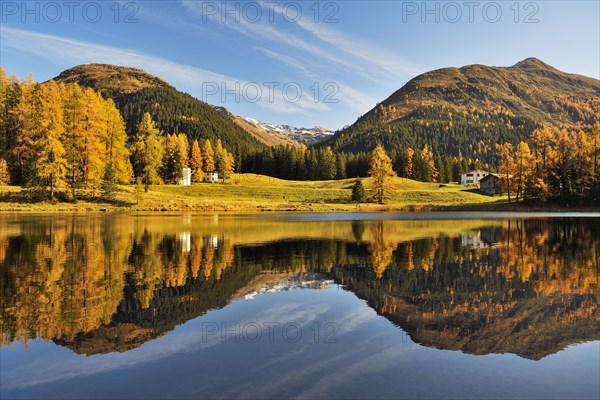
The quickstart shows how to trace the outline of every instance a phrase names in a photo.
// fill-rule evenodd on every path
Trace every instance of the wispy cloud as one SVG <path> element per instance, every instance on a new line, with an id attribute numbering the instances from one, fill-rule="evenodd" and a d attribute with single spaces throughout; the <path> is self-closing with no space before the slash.
<path id="1" fill-rule="evenodd" d="M 402 60 L 397 57 L 394 52 L 383 49 L 374 44 L 343 34 L 324 25 L 315 23 L 309 19 L 303 18 L 298 21 L 298 26 L 309 32 L 322 41 L 334 46 L 337 50 L 362 60 L 368 64 L 376 67 L 395 78 L 407 74 L 416 74 L 420 72 L 417 68 Z"/>
<path id="2" fill-rule="evenodd" d="M 374 78 L 372 67 L 379 69 L 378 73 L 382 74 L 384 80 L 386 75 L 395 78 L 404 74 L 415 74 L 420 72 L 418 69 L 396 56 L 394 52 L 383 49 L 377 45 L 342 33 L 337 30 L 331 28 L 331 24 L 320 23 L 316 23 L 310 18 L 300 18 L 296 23 L 299 27 L 313 35 L 319 42 L 323 42 L 335 48 L 337 53 L 344 53 L 348 56 L 354 57 L 369 65 L 368 69 L 371 74 L 371 78 L 379 80 L 381 78 Z M 279 5 L 270 5 L 279 13 L 284 13 L 285 10 Z"/>
<path id="3" fill-rule="evenodd" d="M 300 61 L 290 56 L 284 55 L 259 46 L 258 45 L 255 49 L 274 59 L 283 63 L 286 65 L 303 73 L 310 77 L 314 76 Z"/>
<path id="4" fill-rule="evenodd" d="M 223 23 L 219 15 L 205 15 L 202 7 L 202 3 L 189 0 L 181 0 L 185 8 L 197 15 L 212 21 L 246 36 L 256 39 L 257 38 L 277 43 L 303 51 L 333 65 L 342 66 L 366 79 L 378 82 L 378 79 L 371 74 L 367 69 L 349 59 L 338 56 L 335 52 L 325 49 L 321 46 L 309 42 L 287 30 L 278 29 L 277 25 L 270 23 L 255 23 L 247 21 L 241 17 L 238 22 L 231 21 L 227 23 Z"/>
<path id="5" fill-rule="evenodd" d="M 417 70 L 390 52 L 371 43 L 348 36 L 330 27 L 315 23 L 308 18 L 302 18 L 296 23 L 278 24 L 267 19 L 256 22 L 246 21 L 243 17 L 236 21 L 231 18 L 223 23 L 220 12 L 206 16 L 202 4 L 191 0 L 181 0 L 182 4 L 189 12 L 214 24 L 251 38 L 257 43 L 254 47 L 257 51 L 295 70 L 313 80 L 321 83 L 334 82 L 338 89 L 334 100 L 353 110 L 362 114 L 375 106 L 378 99 L 343 81 L 369 81 L 381 85 L 396 84 L 400 77 L 406 74 L 416 74 Z M 273 8 L 277 16 L 285 11 L 280 6 L 271 4 L 267 6 L 261 2 L 264 9 Z M 279 46 L 265 46 L 263 42 L 269 42 Z M 334 77 L 344 76 L 341 80 Z"/>
<path id="6" fill-rule="evenodd" d="M 341 103 L 353 110 L 362 113 L 367 111 L 376 105 L 377 99 L 374 97 L 358 89 L 337 81 L 329 81 L 321 77 L 317 74 L 310 70 L 299 60 L 293 57 L 285 55 L 260 47 L 256 47 L 257 50 L 274 59 L 304 74 L 317 82 L 320 86 L 321 90 L 325 91 L 325 85 L 328 85 L 329 90 L 323 95 L 331 95 L 331 100 Z"/>
<path id="7" fill-rule="evenodd" d="M 147 55 L 137 51 L 112 47 L 65 37 L 6 27 L 1 30 L 2 45 L 23 52 L 29 53 L 54 62 L 58 60 L 65 64 L 98 63 L 107 63 L 137 67 L 175 83 L 188 83 L 201 86 L 202 82 L 225 82 L 231 84 L 240 81 L 235 78 L 195 67 L 177 63 L 157 57 Z"/>
<path id="8" fill-rule="evenodd" d="M 204 97 L 202 91 L 208 83 L 214 83 L 220 88 L 231 90 L 237 86 L 242 88 L 253 83 L 246 80 L 240 79 L 192 66 L 178 63 L 162 58 L 148 55 L 134 50 L 118 48 L 59 36 L 6 27 L 1 30 L 2 46 L 6 46 L 21 52 L 29 53 L 53 62 L 60 60 L 62 64 L 106 63 L 136 67 L 158 76 L 172 83 L 201 90 L 200 97 Z M 324 103 L 316 103 L 310 99 L 304 97 L 296 102 L 291 102 L 283 97 L 281 91 L 276 91 L 272 98 L 263 92 L 256 104 L 262 107 L 276 112 L 287 113 L 307 113 L 317 111 L 325 111 L 329 108 Z M 218 102 L 220 95 L 202 98 L 211 102 Z M 244 97 L 240 95 L 240 101 L 244 102 Z"/>

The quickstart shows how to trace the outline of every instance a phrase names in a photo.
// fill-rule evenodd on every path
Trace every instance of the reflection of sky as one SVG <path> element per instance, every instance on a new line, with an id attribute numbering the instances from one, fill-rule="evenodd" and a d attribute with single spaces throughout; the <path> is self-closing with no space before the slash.
<path id="1" fill-rule="evenodd" d="M 333 286 L 325 290 L 299 290 L 259 295 L 253 300 L 238 300 L 224 308 L 187 322 L 166 335 L 127 352 L 85 357 L 50 343 L 31 342 L 28 351 L 18 343 L 1 350 L 1 397 L 115 398 L 218 397 L 291 397 L 318 398 L 330 397 L 359 398 L 371 397 L 486 398 L 536 397 L 541 398 L 599 398 L 600 344 L 595 342 L 574 346 L 536 362 L 509 355 L 476 356 L 422 347 L 412 342 L 403 331 L 375 313 L 367 304 L 350 293 Z M 230 334 L 222 344 L 220 335 L 202 335 L 202 329 L 211 324 L 226 324 L 227 328 L 252 323 L 261 324 L 276 323 L 274 340 L 270 343 L 266 327 L 260 340 L 253 343 L 241 336 L 238 343 Z M 286 342 L 282 336 L 281 327 L 287 323 L 298 323 L 303 331 L 297 343 Z M 339 328 L 334 337 L 338 343 L 323 343 L 327 322 L 333 322 Z M 315 323 L 319 328 L 319 341 L 315 341 Z"/>

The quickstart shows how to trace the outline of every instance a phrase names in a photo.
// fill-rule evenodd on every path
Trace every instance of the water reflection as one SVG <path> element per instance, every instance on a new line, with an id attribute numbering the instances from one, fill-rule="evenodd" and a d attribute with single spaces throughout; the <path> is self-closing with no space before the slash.
<path id="1" fill-rule="evenodd" d="M 146 216 L 112 215 L 106 216 L 5 216 L 0 219 L 1 326 L 4 346 L 42 338 L 86 355 L 128 351 L 171 331 L 176 327 L 211 310 L 226 307 L 233 299 L 297 287 L 323 288 L 335 281 L 367 301 L 368 305 L 407 332 L 413 341 L 426 346 L 475 354 L 512 353 L 535 361 L 575 343 L 600 339 L 599 280 L 600 223 L 592 219 L 451 220 L 431 221 L 291 221 L 284 218 L 177 216 Z"/>

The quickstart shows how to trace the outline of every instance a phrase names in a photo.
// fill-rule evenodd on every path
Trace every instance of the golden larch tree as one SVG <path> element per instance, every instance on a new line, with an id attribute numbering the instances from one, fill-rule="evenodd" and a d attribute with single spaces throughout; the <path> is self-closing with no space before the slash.
<path id="1" fill-rule="evenodd" d="M 514 172 L 515 163 L 513 153 L 514 155 L 514 148 L 513 144 L 509 143 L 504 143 L 502 144 L 497 144 L 496 146 L 499 154 L 500 160 L 499 166 L 500 172 L 505 175 L 506 188 L 508 193 L 508 202 L 511 203 L 511 191 L 512 179 Z"/>
<path id="2" fill-rule="evenodd" d="M 387 178 L 392 177 L 396 175 L 392 167 L 392 163 L 390 158 L 381 146 L 377 146 L 372 154 L 369 171 L 369 176 L 373 178 L 373 188 L 374 188 L 376 197 L 379 203 L 383 203 L 384 198 L 389 189 Z"/>
<path id="3" fill-rule="evenodd" d="M 524 197 L 524 189 L 527 177 L 530 175 L 530 170 L 532 159 L 532 157 L 529 146 L 526 142 L 521 141 L 517 147 L 515 158 L 515 177 L 517 190 L 516 195 L 516 201 L 518 201 L 520 196 Z"/>
<path id="4" fill-rule="evenodd" d="M 203 162 L 204 172 L 213 172 L 215 169 L 215 154 L 211 143 L 209 139 L 207 139 L 204 144 L 203 153 L 202 151 L 203 157 Z"/>
<path id="5" fill-rule="evenodd" d="M 203 178 L 203 159 L 198 140 L 194 140 L 192 146 L 190 162 L 190 166 L 193 174 L 192 177 L 193 182 L 202 182 Z"/>

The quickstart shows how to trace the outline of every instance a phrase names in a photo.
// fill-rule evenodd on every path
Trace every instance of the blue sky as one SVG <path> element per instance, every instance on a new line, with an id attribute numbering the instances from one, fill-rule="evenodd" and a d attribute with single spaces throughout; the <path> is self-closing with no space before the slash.
<path id="1" fill-rule="evenodd" d="M 37 81 L 44 81 L 75 65 L 96 62 L 138 67 L 163 78 L 178 88 L 212 104 L 223 105 L 236 114 L 269 122 L 303 126 L 321 125 L 335 130 L 351 123 L 418 74 L 437 68 L 475 64 L 509 66 L 528 57 L 536 57 L 561 70 L 600 78 L 600 1 L 479 1 L 469 2 L 355 1 L 237 2 L 168 1 L 109 1 L 39 2 L 3 1 L 0 5 L 1 17 L 0 46 L 1 64 L 8 72 L 23 77 L 31 72 Z"/>

